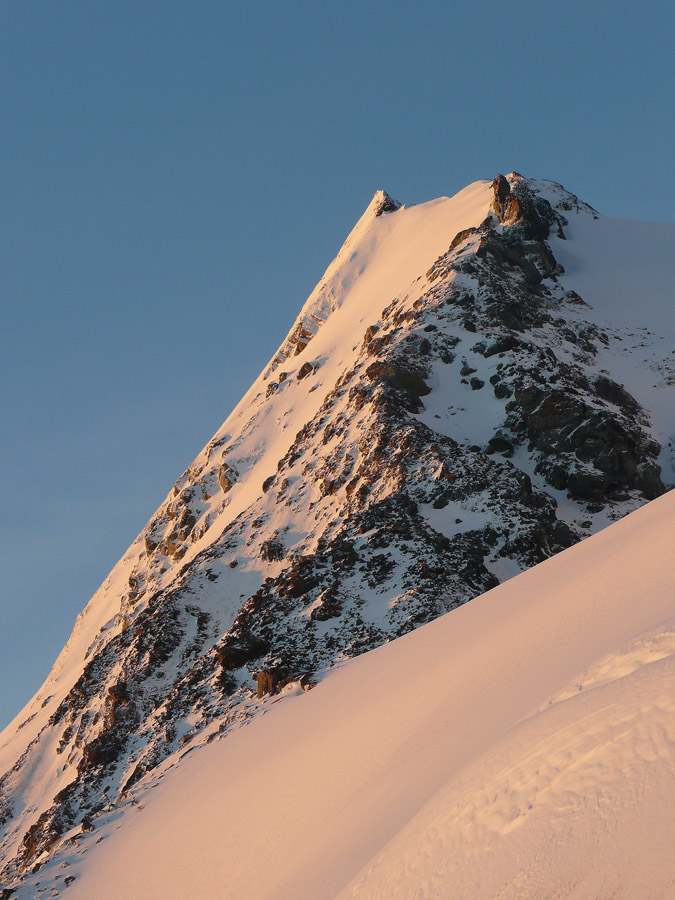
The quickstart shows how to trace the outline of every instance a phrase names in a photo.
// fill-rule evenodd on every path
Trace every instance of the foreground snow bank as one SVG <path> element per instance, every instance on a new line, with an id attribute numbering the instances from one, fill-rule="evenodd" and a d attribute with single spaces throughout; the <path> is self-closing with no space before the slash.
<path id="1" fill-rule="evenodd" d="M 93 833 L 70 858 L 68 898 L 202 898 L 324 900 L 335 898 L 549 898 L 637 900 L 674 896 L 675 699 L 675 494 L 668 494 L 593 537 L 412 634 L 346 664 L 308 694 L 282 697 L 251 725 L 184 758 L 153 787 L 137 791 L 137 804 Z"/>

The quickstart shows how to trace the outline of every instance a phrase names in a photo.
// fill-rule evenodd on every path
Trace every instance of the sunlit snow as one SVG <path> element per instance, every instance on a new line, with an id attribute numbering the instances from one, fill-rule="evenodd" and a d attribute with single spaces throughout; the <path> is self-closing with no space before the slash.
<path id="1" fill-rule="evenodd" d="M 134 802 L 73 851 L 70 871 L 79 875 L 67 894 L 75 900 L 143 900 L 162 896 L 313 900 L 337 898 L 500 900 L 565 896 L 577 900 L 653 900 L 673 896 L 675 825 L 672 808 L 675 785 L 675 498 L 668 494 L 597 535 L 409 635 L 342 666 L 309 694 L 293 693 L 269 701 L 270 712 L 246 728 L 169 766 L 150 787 L 135 792 Z"/>

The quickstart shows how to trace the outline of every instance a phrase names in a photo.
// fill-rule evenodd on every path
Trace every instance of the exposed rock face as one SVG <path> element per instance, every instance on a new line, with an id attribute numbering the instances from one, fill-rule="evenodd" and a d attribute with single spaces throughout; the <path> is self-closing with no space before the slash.
<path id="1" fill-rule="evenodd" d="M 236 482 L 236 473 L 228 465 L 223 465 L 218 474 L 218 481 L 221 488 L 224 493 L 228 492 Z"/>
<path id="2" fill-rule="evenodd" d="M 84 819 L 88 827 L 170 755 L 239 726 L 285 683 L 301 679 L 403 634 L 575 542 L 593 529 L 664 491 L 657 460 L 660 448 L 636 399 L 597 365 L 596 356 L 610 338 L 596 325 L 583 319 L 584 299 L 566 289 L 548 238 L 564 236 L 565 210 L 590 209 L 561 189 L 555 209 L 533 183 L 513 174 L 492 182 L 492 211 L 480 224 L 448 236 L 448 248 L 419 279 L 415 295 L 406 284 L 374 321 L 365 321 L 354 356 L 267 470 L 258 473 L 253 424 L 238 433 L 220 432 L 182 477 L 127 555 L 117 608 L 88 646 L 82 670 L 56 700 L 44 699 L 46 717 L 0 782 L 4 880 L 11 885 L 58 847 L 63 835 Z M 266 373 L 268 379 L 251 402 L 262 418 L 275 403 L 277 432 L 284 428 L 284 391 L 317 389 L 323 372 L 319 355 L 291 365 L 318 332 L 319 318 L 303 314 Z M 26 772 L 53 765 L 50 744 L 57 744 L 59 777 L 41 804 L 22 804 L 20 789 Z M 394 214 L 400 207 L 384 193 L 373 200 L 372 215 Z M 465 405 L 441 399 L 448 384 Z M 257 486 L 245 503 L 236 498 L 252 482 Z M 473 402 L 482 404 L 476 417 L 467 416 Z"/>
<path id="3" fill-rule="evenodd" d="M 378 217 L 385 213 L 393 212 L 397 210 L 401 207 L 401 204 L 391 198 L 387 192 L 382 190 L 376 192 L 373 202 L 376 204 L 375 215 Z"/>
<path id="4" fill-rule="evenodd" d="M 548 201 L 529 190 L 525 180 L 515 172 L 511 181 L 499 174 L 492 184 L 494 195 L 493 208 L 500 222 L 504 225 L 518 227 L 519 236 L 528 241 L 545 242 L 553 228 L 558 237 L 564 237 L 563 226 L 569 223 L 560 212 L 553 209 Z"/>

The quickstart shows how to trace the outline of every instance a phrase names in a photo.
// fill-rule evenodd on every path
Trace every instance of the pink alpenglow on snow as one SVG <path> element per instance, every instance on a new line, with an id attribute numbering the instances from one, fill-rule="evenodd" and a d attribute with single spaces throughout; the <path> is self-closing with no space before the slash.
<path id="1" fill-rule="evenodd" d="M 87 900 L 147 900 L 164 897 L 264 900 L 412 900 L 673 899 L 674 847 L 675 495 L 666 492 L 675 481 L 675 226 L 606 219 L 559 185 L 514 174 L 472 184 L 455 196 L 405 208 L 378 190 L 260 377 L 184 473 L 85 608 L 43 687 L 0 738 L 0 880 L 16 900 L 60 895 Z"/>
<path id="2" fill-rule="evenodd" d="M 104 840 L 88 848 L 68 896 L 78 900 L 152 900 L 160 896 L 311 900 L 410 898 L 476 900 L 557 897 L 591 900 L 607 895 L 622 900 L 667 900 L 675 889 L 675 599 L 675 494 L 656 501 L 593 537 L 413 633 L 338 668 L 310 693 L 284 692 L 265 715 L 250 726 L 167 767 L 155 785 L 136 794 L 136 805 L 101 830 Z"/>

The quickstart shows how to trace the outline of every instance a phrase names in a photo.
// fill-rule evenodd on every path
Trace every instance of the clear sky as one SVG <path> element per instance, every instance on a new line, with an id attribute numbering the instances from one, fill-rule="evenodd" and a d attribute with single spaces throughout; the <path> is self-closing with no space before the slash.
<path id="1" fill-rule="evenodd" d="M 407 204 L 453 194 L 471 181 L 510 171 L 558 180 L 607 215 L 673 221 L 675 131 L 673 41 L 675 14 L 667 2 L 471 2 L 248 2 L 168 0 L 6 0 L 0 7 L 0 129 L 1 466 L 5 474 L 0 535 L 0 728 L 39 686 L 71 630 L 75 616 L 280 343 L 297 312 L 378 187 Z"/>

